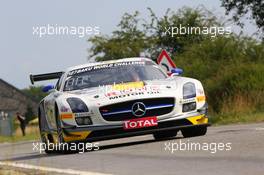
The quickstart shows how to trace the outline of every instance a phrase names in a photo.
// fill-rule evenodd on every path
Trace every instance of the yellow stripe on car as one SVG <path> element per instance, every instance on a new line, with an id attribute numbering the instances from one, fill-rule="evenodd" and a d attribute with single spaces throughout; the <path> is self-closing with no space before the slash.
<path id="1" fill-rule="evenodd" d="M 204 115 L 198 115 L 200 116 L 196 116 L 187 118 L 193 125 L 202 124 L 207 124 L 208 122 L 208 118 Z"/>
<path id="2" fill-rule="evenodd" d="M 77 141 L 81 140 L 79 141 L 86 139 L 87 137 L 92 131 L 82 131 L 80 132 L 73 132 L 69 134 L 71 135 L 65 135 L 65 134 L 63 135 L 64 139 L 64 141 L 68 142 L 73 141 Z"/>
<path id="3" fill-rule="evenodd" d="M 204 96 L 198 96 L 196 97 L 197 101 L 197 102 L 201 102 L 206 100 L 206 97 Z"/>

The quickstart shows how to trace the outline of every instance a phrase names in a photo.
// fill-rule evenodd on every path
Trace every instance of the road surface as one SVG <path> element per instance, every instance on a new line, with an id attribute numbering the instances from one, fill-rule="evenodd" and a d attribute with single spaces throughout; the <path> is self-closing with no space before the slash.
<path id="1" fill-rule="evenodd" d="M 12 144 L 0 144 L 0 166 L 10 165 L 10 167 L 20 167 L 37 172 L 39 170 L 47 171 L 47 174 L 92 174 L 96 173 L 101 174 L 123 174 L 127 175 L 140 174 L 149 174 L 153 175 L 158 174 L 172 174 L 191 175 L 195 174 L 212 175 L 246 174 L 255 175 L 260 175 L 264 174 L 264 123 L 240 125 L 234 125 L 214 127 L 210 127 L 206 136 L 190 138 L 183 138 L 179 131 L 177 138 L 160 141 L 154 141 L 151 135 L 99 142 L 100 150 L 82 153 L 68 154 L 57 154 L 47 155 L 36 150 L 33 151 L 33 142 L 27 142 Z M 187 144 L 192 148 L 187 149 Z M 197 147 L 191 147 L 191 143 Z"/>

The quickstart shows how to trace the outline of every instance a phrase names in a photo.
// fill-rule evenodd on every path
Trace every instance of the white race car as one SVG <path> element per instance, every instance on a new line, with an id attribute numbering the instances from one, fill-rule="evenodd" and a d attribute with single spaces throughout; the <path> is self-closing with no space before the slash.
<path id="1" fill-rule="evenodd" d="M 50 85 L 44 87 L 43 90 L 50 93 L 40 102 L 38 111 L 40 134 L 43 143 L 69 143 L 92 142 L 102 140 L 149 134 L 153 134 L 155 139 L 161 139 L 175 136 L 180 129 L 184 137 L 200 136 L 206 134 L 209 125 L 207 115 L 207 105 L 203 87 L 199 80 L 178 76 L 183 71 L 178 68 L 173 69 L 170 76 L 162 70 L 160 66 L 150 59 L 144 58 L 126 58 L 117 60 L 86 64 L 70 68 L 63 72 L 59 72 L 36 75 L 30 75 L 31 82 L 53 79 L 59 79 L 55 87 Z"/>

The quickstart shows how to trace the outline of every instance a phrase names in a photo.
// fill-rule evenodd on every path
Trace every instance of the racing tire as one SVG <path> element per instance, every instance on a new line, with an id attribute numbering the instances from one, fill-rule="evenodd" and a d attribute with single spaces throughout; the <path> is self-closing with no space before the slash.
<path id="1" fill-rule="evenodd" d="M 42 142 L 41 146 L 43 146 L 42 149 L 44 146 L 44 151 L 47 155 L 48 154 L 54 153 L 54 150 L 52 150 L 48 149 L 48 146 L 50 141 L 48 140 L 43 132 L 42 126 L 43 124 L 42 125 L 41 114 L 41 109 L 39 109 L 39 118 L 38 116 L 39 122 L 39 129 L 41 142 Z M 43 144 L 45 145 L 42 145 Z"/>
<path id="2" fill-rule="evenodd" d="M 55 151 L 58 153 L 69 154 L 74 153 L 78 153 L 79 151 L 78 149 L 74 150 L 70 150 L 71 144 L 75 144 L 76 143 L 71 143 L 65 142 L 63 135 L 63 130 L 61 125 L 61 121 L 59 115 L 60 117 L 58 110 L 57 105 L 55 109 L 56 114 L 56 118 L 57 132 L 57 145 L 55 147 Z"/>
<path id="3" fill-rule="evenodd" d="M 69 148 L 69 144 L 68 143 L 64 141 L 63 134 L 63 130 L 61 125 L 61 121 L 59 115 L 60 117 L 57 105 L 55 107 L 56 120 L 57 130 L 57 140 L 55 148 L 55 151 L 58 153 L 70 153 L 70 150 L 68 149 L 64 149 L 64 146 L 66 146 L 66 148 Z"/>
<path id="4" fill-rule="evenodd" d="M 41 134 L 41 140 L 43 144 L 44 142 L 44 152 L 47 154 L 51 154 L 55 152 L 54 150 L 48 149 L 48 147 L 49 143 L 44 134 Z"/>
<path id="5" fill-rule="evenodd" d="M 176 137 L 177 135 L 178 130 L 174 131 L 176 130 L 170 130 L 166 131 L 160 131 L 153 133 L 153 136 L 155 140 L 161 140 L 169 138 Z"/>
<path id="6" fill-rule="evenodd" d="M 181 131 L 184 138 L 192 137 L 201 136 L 205 135 L 207 132 L 207 127 L 205 126 L 198 126 L 200 127 L 188 128 L 182 129 Z"/>

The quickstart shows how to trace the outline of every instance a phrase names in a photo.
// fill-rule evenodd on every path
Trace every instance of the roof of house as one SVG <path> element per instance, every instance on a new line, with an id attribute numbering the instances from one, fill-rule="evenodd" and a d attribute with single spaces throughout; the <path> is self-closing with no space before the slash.
<path id="1" fill-rule="evenodd" d="M 12 85 L 4 80 L 0 78 L 0 82 L 1 82 L 6 85 L 10 88 L 14 90 L 24 96 L 28 98 L 34 102 L 39 103 L 36 101 L 37 100 L 33 98 L 28 95 L 21 90 Z"/>

